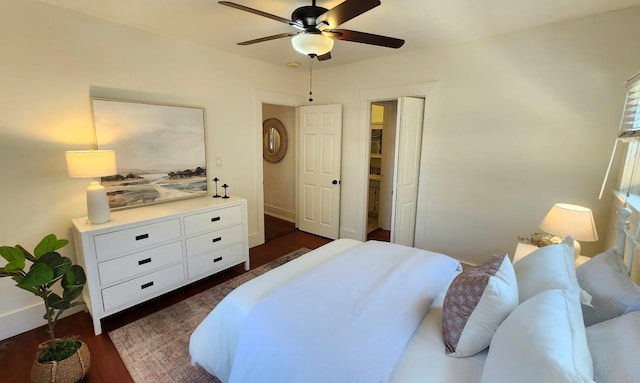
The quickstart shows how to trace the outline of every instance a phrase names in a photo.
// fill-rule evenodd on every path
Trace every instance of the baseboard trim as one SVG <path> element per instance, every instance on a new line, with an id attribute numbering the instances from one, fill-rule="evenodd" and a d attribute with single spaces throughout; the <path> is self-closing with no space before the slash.
<path id="1" fill-rule="evenodd" d="M 264 204 L 264 214 L 277 218 L 281 219 L 286 221 L 295 223 L 295 211 L 285 209 L 270 205 Z"/>
<path id="2" fill-rule="evenodd" d="M 47 324 L 46 320 L 43 318 L 44 308 L 43 303 L 37 303 L 30 306 L 8 313 L 0 315 L 0 339 L 6 339 L 25 332 L 29 331 Z M 65 317 L 84 310 L 84 305 L 79 305 L 71 308 L 65 311 L 61 317 Z"/>
<path id="3" fill-rule="evenodd" d="M 345 228 L 340 228 L 340 238 L 348 238 L 357 240 L 361 241 L 363 240 L 361 235 L 354 230 L 349 229 Z"/>
<path id="4" fill-rule="evenodd" d="M 250 233 L 248 236 L 249 244 L 249 248 L 252 248 L 256 246 L 260 245 L 264 243 L 264 236 L 260 242 L 260 237 L 257 232 L 253 232 L 255 233 Z"/>

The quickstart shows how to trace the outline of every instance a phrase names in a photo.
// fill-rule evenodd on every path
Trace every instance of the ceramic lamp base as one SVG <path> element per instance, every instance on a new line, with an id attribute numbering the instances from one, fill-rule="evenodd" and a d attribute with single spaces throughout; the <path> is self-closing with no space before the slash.
<path id="1" fill-rule="evenodd" d="M 97 181 L 92 181 L 87 189 L 87 208 L 89 221 L 93 224 L 99 224 L 108 222 L 110 219 L 110 209 L 105 188 Z"/>
<path id="2" fill-rule="evenodd" d="M 581 253 L 581 247 L 580 243 L 576 240 L 574 240 L 574 260 L 577 260 Z"/>

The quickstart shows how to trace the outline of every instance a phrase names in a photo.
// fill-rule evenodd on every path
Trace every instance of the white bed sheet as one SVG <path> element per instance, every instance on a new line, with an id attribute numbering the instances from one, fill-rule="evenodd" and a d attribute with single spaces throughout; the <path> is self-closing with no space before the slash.
<path id="1" fill-rule="evenodd" d="M 217 306 L 193 332 L 190 342 L 190 352 L 193 365 L 198 364 L 211 374 L 216 376 L 224 383 L 229 379 L 230 369 L 236 349 L 241 323 L 258 301 L 274 289 L 286 283 L 300 273 L 304 272 L 340 253 L 362 243 L 351 239 L 339 239 L 287 263 L 238 287 L 224 299 Z M 446 356 L 442 339 L 441 329 L 442 304 L 444 297 L 444 291 L 436 300 L 411 339 L 394 372 L 391 382 L 396 383 L 453 383 L 457 382 L 474 383 L 479 382 L 483 364 L 486 357 L 486 351 L 469 358 L 455 358 Z"/>
<path id="2" fill-rule="evenodd" d="M 446 291 L 445 289 L 434 302 L 417 329 L 406 348 L 400 360 L 390 381 L 396 383 L 479 383 L 488 349 L 470 357 L 460 358 L 446 356 L 444 342 L 442 336 L 442 307 Z"/>

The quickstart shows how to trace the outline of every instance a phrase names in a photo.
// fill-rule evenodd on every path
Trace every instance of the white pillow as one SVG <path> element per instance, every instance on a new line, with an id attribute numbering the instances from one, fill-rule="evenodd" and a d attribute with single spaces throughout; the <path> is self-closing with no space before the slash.
<path id="1" fill-rule="evenodd" d="M 443 305 L 442 329 L 447 355 L 457 357 L 465 357 L 473 355 L 487 348 L 497 328 L 518 304 L 518 290 L 515 273 L 510 260 L 506 254 L 499 257 L 495 257 L 484 263 L 466 270 L 458 275 L 452 282 L 447 291 Z"/>
<path id="2" fill-rule="evenodd" d="M 519 298 L 521 303 L 545 290 L 554 289 L 573 289 L 580 290 L 576 275 L 574 263 L 574 254 L 573 239 L 567 236 L 562 243 L 542 247 L 534 251 L 514 264 L 514 268 L 517 279 L 519 294 Z M 590 304 L 590 296 L 582 291 L 581 299 L 582 303 Z"/>
<path id="3" fill-rule="evenodd" d="M 497 330 L 491 342 L 481 378 L 481 383 L 593 383 L 593 367 L 581 311 L 578 291 L 574 289 L 554 290 L 545 291 L 523 302 L 504 320 Z"/>
<path id="4" fill-rule="evenodd" d="M 638 365 L 640 358 L 640 312 L 633 312 L 591 326 L 586 329 L 588 343 L 590 348 L 594 367 L 594 379 L 600 383 L 623 383 L 640 382 L 640 369 Z"/>
<path id="5" fill-rule="evenodd" d="M 592 306 L 582 306 L 585 325 L 589 326 L 628 313 L 640 310 L 640 292 L 637 285 L 629 278 L 623 259 L 614 250 L 610 249 L 594 257 L 590 261 L 583 264 L 576 269 L 577 279 L 581 287 L 592 296 Z"/>

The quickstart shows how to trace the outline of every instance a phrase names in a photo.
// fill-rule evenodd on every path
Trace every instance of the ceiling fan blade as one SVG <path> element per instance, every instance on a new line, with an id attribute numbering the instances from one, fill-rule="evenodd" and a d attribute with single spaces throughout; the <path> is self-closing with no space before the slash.
<path id="1" fill-rule="evenodd" d="M 323 24 L 329 28 L 334 28 L 359 15 L 381 4 L 380 0 L 345 0 L 345 1 L 321 15 L 316 20 L 317 27 L 321 27 Z"/>
<path id="2" fill-rule="evenodd" d="M 323 55 L 317 56 L 318 61 L 323 61 L 331 59 L 331 54 L 332 53 L 328 52 L 324 54 Z"/>
<path id="3" fill-rule="evenodd" d="M 288 37 L 296 35 L 296 33 L 280 33 L 282 34 L 273 35 L 260 38 L 246 41 L 237 43 L 237 45 L 249 45 L 262 42 Z"/>
<path id="4" fill-rule="evenodd" d="M 248 12 L 274 20 L 280 22 L 293 26 L 300 29 L 304 29 L 303 26 L 291 20 L 287 19 L 265 12 L 252 8 L 242 5 L 228 1 L 219 1 L 218 3 L 229 7 Z"/>
<path id="5" fill-rule="evenodd" d="M 349 41 L 374 45 L 392 48 L 399 48 L 404 44 L 405 40 L 385 36 L 343 29 L 332 29 L 323 31 L 323 33 L 328 32 L 333 33 L 329 37 L 339 40 Z"/>
<path id="6" fill-rule="evenodd" d="M 342 34 L 338 32 L 334 32 L 334 30 L 325 29 L 327 30 L 321 30 L 321 34 L 331 38 L 337 39 L 338 37 L 342 35 Z"/>

